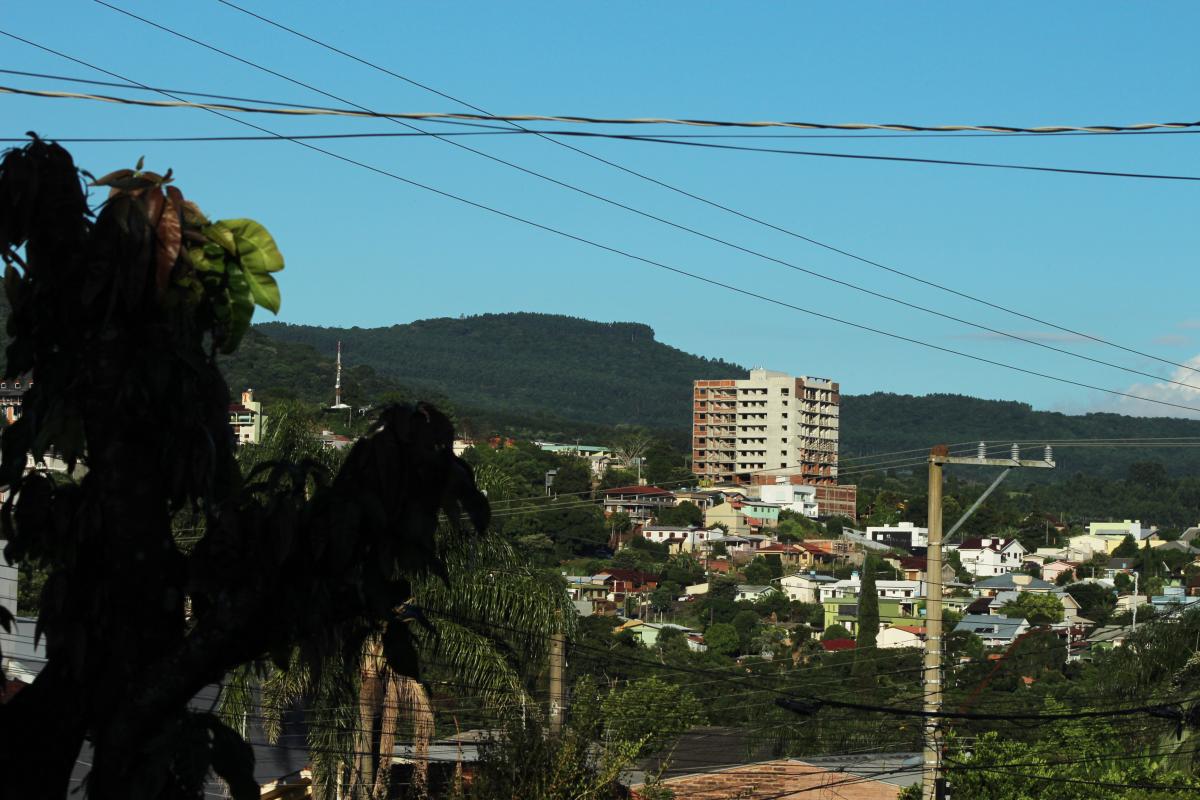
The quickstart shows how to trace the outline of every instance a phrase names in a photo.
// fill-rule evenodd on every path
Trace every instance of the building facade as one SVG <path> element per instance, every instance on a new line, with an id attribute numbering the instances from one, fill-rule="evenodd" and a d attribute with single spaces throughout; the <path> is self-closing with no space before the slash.
<path id="1" fill-rule="evenodd" d="M 774 484 L 778 475 L 802 484 L 837 485 L 837 468 L 840 395 L 839 384 L 827 379 L 791 376 L 784 373 L 757 368 L 751 370 L 747 379 L 701 380 L 694 382 L 693 411 L 693 470 L 701 479 L 719 482 Z"/>
<path id="2" fill-rule="evenodd" d="M 237 444 L 256 444 L 260 442 L 262 437 L 265 418 L 262 412 L 262 403 L 254 400 L 252 389 L 247 389 L 241 393 L 241 403 L 231 403 L 229 407 L 229 421 L 235 435 Z"/>

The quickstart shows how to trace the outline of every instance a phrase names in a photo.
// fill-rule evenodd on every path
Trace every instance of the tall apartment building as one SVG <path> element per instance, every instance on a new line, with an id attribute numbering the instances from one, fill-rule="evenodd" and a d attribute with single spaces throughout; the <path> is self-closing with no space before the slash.
<path id="1" fill-rule="evenodd" d="M 790 376 L 784 373 L 757 368 L 751 370 L 748 379 L 700 380 L 694 382 L 693 413 L 693 472 L 701 478 L 718 482 L 774 484 L 781 476 L 796 484 L 837 485 L 840 385 L 828 379 Z"/>

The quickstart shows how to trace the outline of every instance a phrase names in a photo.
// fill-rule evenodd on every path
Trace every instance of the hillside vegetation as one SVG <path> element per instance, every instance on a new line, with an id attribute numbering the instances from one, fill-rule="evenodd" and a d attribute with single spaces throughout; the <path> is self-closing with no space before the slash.
<path id="1" fill-rule="evenodd" d="M 579 437 L 606 440 L 612 426 L 643 426 L 660 432 L 680 448 L 687 449 L 691 381 L 698 378 L 743 377 L 747 369 L 733 363 L 693 355 L 657 341 L 650 326 L 633 323 L 601 323 L 557 315 L 516 313 L 426 320 L 383 328 L 333 328 L 267 323 L 255 328 L 280 344 L 279 357 L 320 358 L 328 395 L 337 340 L 343 341 L 346 363 L 371 368 L 362 388 L 374 386 L 367 377 L 396 391 L 441 397 L 470 432 L 564 439 Z M 1200 436 L 1200 421 L 1168 418 L 1140 418 L 1104 413 L 1074 415 L 1034 410 L 1029 404 L 946 394 L 919 396 L 876 393 L 867 395 L 843 395 L 841 446 L 843 457 L 928 447 L 937 443 L 1056 439 Z M 1029 478 L 1050 479 L 1080 472 L 1123 478 L 1134 461 L 1160 460 L 1174 476 L 1200 472 L 1200 449 L 1058 449 L 1059 471 Z"/>
<path id="2" fill-rule="evenodd" d="M 456 405 L 518 414 L 549 415 L 567 420 L 609 426 L 623 424 L 682 430 L 687 424 L 692 380 L 744 375 L 745 368 L 727 362 L 695 356 L 656 341 L 651 327 L 636 323 L 602 323 L 556 315 L 515 313 L 425 320 L 386 328 L 331 328 L 268 323 L 257 328 L 276 340 L 310 345 L 323 353 L 334 354 L 337 340 L 342 340 L 347 363 L 370 365 L 381 374 L 420 389 L 432 389 L 451 398 Z"/>

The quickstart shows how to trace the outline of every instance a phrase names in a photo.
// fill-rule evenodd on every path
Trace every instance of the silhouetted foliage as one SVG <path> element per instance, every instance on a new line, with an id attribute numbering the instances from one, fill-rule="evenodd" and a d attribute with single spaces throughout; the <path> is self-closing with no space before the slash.
<path id="1" fill-rule="evenodd" d="M 11 308 L 6 375 L 34 374 L 22 417 L 3 435 L 0 480 L 12 490 L 2 514 L 9 561 L 42 565 L 49 573 L 38 611 L 48 661 L 33 683 L 0 708 L 0 768 L 7 794 L 24 798 L 63 797 L 85 736 L 94 747 L 87 794 L 100 798 L 200 798 L 210 768 L 226 779 L 235 798 L 258 797 L 249 746 L 215 716 L 187 707 L 197 692 L 247 661 L 285 659 L 295 650 L 314 673 L 357 658 L 366 636 L 382 633 L 387 661 L 401 674 L 417 674 L 412 611 L 400 612 L 417 575 L 446 573 L 434 537 L 440 516 L 485 527 L 489 511 L 465 464 L 453 456 L 451 423 L 430 406 L 389 408 L 333 476 L 315 462 L 265 464 L 243 482 L 227 418 L 229 397 L 215 354 L 235 351 L 256 305 L 278 310 L 280 294 L 272 276 L 284 263 L 268 232 L 252 220 L 209 221 L 164 175 L 123 169 L 92 183 L 111 188 L 103 208 L 93 217 L 76 166 L 62 147 L 36 140 L 0 162 L 0 254 L 6 263 L 5 288 Z M 27 455 L 51 451 L 88 468 L 78 483 L 26 468 Z M 202 519 L 204 534 L 191 551 L 180 550 L 172 536 L 171 514 L 185 508 Z"/>

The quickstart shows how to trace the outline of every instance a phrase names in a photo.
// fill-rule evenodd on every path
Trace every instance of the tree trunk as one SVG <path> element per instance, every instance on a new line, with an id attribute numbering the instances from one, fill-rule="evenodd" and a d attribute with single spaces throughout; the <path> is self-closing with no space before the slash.
<path id="1" fill-rule="evenodd" d="M 396 679 L 399 684 L 401 703 L 413 724 L 413 751 L 412 788 L 415 795 L 419 797 L 428 796 L 428 769 L 429 745 L 434 733 L 434 716 L 429 698 L 424 686 L 410 677 L 397 675 Z"/>
<path id="2" fill-rule="evenodd" d="M 382 698 L 381 673 L 383 662 L 381 639 L 375 637 L 365 642 L 362 674 L 359 695 L 359 721 L 354 756 L 351 760 L 354 766 L 351 773 L 349 795 L 352 800 L 360 800 L 369 797 L 375 782 L 375 768 L 376 764 L 374 742 L 376 712 Z"/>
<path id="3" fill-rule="evenodd" d="M 378 752 L 379 758 L 372 795 L 373 800 L 386 800 L 389 789 L 393 756 L 399 725 L 400 717 L 399 713 L 401 701 L 400 677 L 385 668 L 383 703 L 380 726 L 380 740 Z"/>

